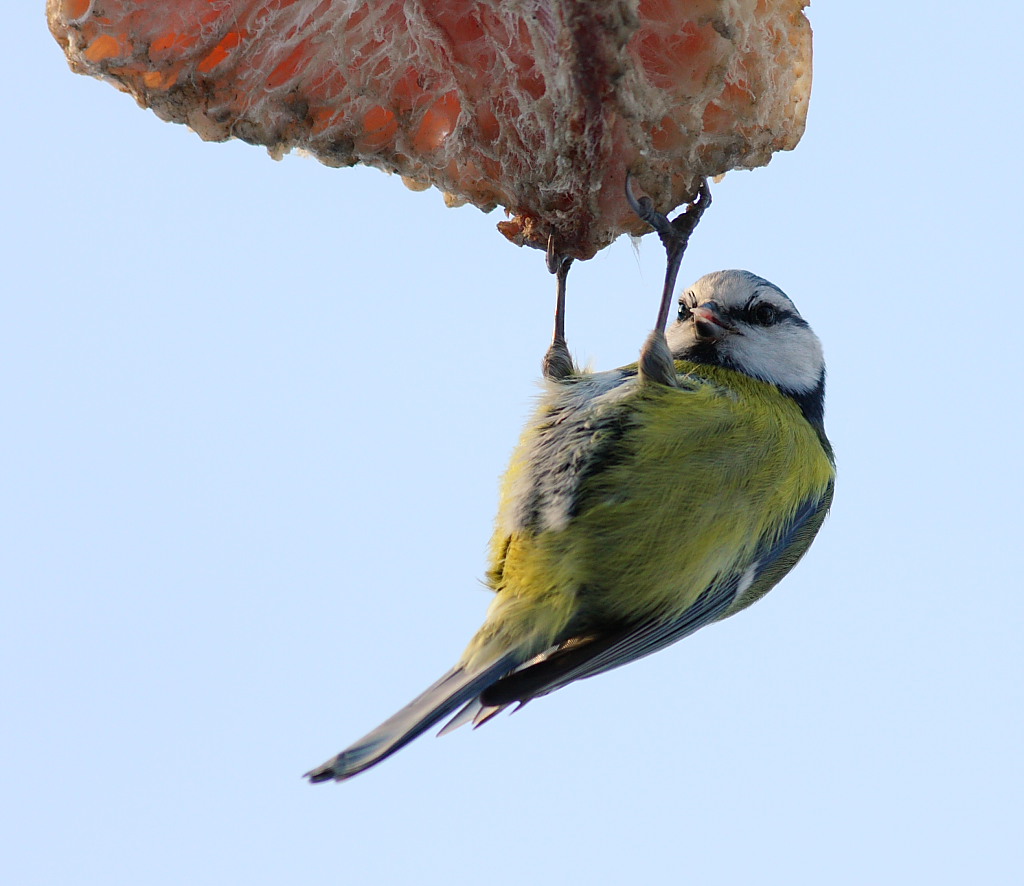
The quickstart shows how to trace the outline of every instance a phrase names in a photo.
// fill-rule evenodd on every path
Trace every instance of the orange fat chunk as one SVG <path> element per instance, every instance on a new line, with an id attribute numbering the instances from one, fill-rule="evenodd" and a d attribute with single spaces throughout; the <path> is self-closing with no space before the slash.
<path id="1" fill-rule="evenodd" d="M 429 153 L 435 151 L 442 146 L 455 127 L 461 108 L 457 95 L 453 92 L 443 96 L 426 111 L 417 129 L 413 139 L 413 145 L 418 153 Z"/>
<path id="2" fill-rule="evenodd" d="M 83 17 L 89 10 L 91 4 L 91 0 L 61 0 L 60 7 L 62 15 L 69 21 L 74 21 Z"/>
<path id="3" fill-rule="evenodd" d="M 398 126 L 394 113 L 387 109 L 379 106 L 374 106 L 363 116 L 362 123 L 363 133 L 361 139 L 362 144 L 369 149 L 383 147 L 392 143 Z"/>
<path id="4" fill-rule="evenodd" d="M 635 0 L 520 0 L 436 0 L 415 5 L 395 0 L 180 0 L 166 3 L 111 0 L 47 0 L 48 22 L 74 70 L 115 82 L 164 119 L 186 123 L 205 139 L 224 140 L 238 134 L 277 153 L 300 147 L 334 167 L 365 163 L 442 190 L 450 206 L 469 201 L 486 210 L 503 204 L 514 218 L 500 227 L 514 242 L 543 246 L 553 234 L 558 250 L 586 259 L 624 232 L 643 232 L 623 200 L 625 174 L 665 212 L 691 197 L 698 178 L 766 164 L 774 151 L 793 149 L 803 133 L 811 81 L 811 30 L 803 12 L 807 0 Z"/>

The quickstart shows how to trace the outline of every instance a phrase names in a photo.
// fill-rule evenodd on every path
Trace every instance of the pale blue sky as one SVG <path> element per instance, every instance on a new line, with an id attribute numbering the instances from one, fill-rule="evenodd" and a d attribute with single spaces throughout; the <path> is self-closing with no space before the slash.
<path id="1" fill-rule="evenodd" d="M 756 172 L 729 174 L 693 240 L 681 280 L 723 267 L 746 267 L 785 288 L 824 340 L 830 371 L 827 424 L 840 464 L 835 510 L 803 564 L 757 607 L 644 661 L 564 690 L 477 731 L 420 740 L 375 770 L 343 785 L 308 786 L 299 776 L 374 726 L 450 666 L 480 620 L 489 597 L 479 586 L 500 473 L 529 409 L 549 332 L 553 290 L 540 253 L 513 248 L 493 230 L 500 215 L 445 208 L 437 192 L 415 193 L 372 169 L 330 170 L 305 157 L 272 162 L 260 148 L 206 144 L 182 127 L 162 123 L 106 84 L 71 74 L 45 26 L 42 0 L 11 5 L 0 165 L 4 208 L 0 321 L 2 671 L 0 879 L 10 884 L 223 884 L 697 883 L 708 886 L 1012 883 L 1024 876 L 1021 754 L 1024 603 L 1020 579 L 1022 360 L 1020 5 L 995 2 L 971 19 L 883 2 L 815 3 L 815 83 L 807 134 L 798 149 Z M 602 369 L 632 360 L 654 317 L 664 255 L 648 238 L 638 251 L 625 239 L 571 272 L 568 329 L 572 350 Z"/>

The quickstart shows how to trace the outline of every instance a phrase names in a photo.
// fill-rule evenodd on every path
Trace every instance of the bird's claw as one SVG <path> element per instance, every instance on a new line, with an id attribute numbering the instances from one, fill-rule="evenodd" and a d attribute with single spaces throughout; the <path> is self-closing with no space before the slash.
<path id="1" fill-rule="evenodd" d="M 632 175 L 627 172 L 625 187 L 626 199 L 631 208 L 639 218 L 655 230 L 667 249 L 673 244 L 685 245 L 704 212 L 711 203 L 711 192 L 705 177 L 701 177 L 697 192 L 676 218 L 670 221 L 665 215 L 654 208 L 652 200 L 646 196 L 636 198 L 631 185 Z"/>
<path id="2" fill-rule="evenodd" d="M 555 246 L 555 238 L 553 234 L 549 234 L 546 251 L 546 262 L 547 268 L 551 274 L 567 273 L 569 265 L 573 262 L 573 257 L 557 252 Z"/>
<path id="3" fill-rule="evenodd" d="M 669 224 L 667 218 L 653 208 L 653 202 L 647 195 L 637 199 L 632 188 L 632 173 L 627 171 L 625 181 L 625 196 L 630 207 L 639 218 L 660 232 L 660 226 Z"/>

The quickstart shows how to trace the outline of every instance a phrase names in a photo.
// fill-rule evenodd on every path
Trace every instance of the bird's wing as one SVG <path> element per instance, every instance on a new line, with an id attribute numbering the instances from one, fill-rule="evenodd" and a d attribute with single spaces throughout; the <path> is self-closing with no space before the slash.
<path id="1" fill-rule="evenodd" d="M 573 681 L 593 676 L 650 654 L 691 634 L 702 627 L 726 615 L 738 600 L 765 577 L 774 585 L 792 567 L 809 545 L 824 517 L 831 499 L 831 485 L 823 495 L 811 497 L 804 501 L 781 533 L 764 542 L 748 565 L 721 577 L 701 593 L 690 607 L 672 620 L 651 619 L 584 635 L 570 636 L 547 653 L 526 663 L 483 690 L 479 698 L 482 708 L 499 707 L 518 701 L 522 703 L 555 690 Z"/>

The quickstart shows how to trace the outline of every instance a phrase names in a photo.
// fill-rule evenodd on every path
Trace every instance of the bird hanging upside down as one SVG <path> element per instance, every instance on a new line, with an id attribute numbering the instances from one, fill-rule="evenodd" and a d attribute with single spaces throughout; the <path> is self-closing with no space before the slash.
<path id="1" fill-rule="evenodd" d="M 636 364 L 605 372 L 584 372 L 574 366 L 564 339 L 565 281 L 571 261 L 549 253 L 549 266 L 558 279 L 555 334 L 544 362 L 546 389 L 519 442 L 504 479 L 486 580 L 495 595 L 485 620 L 455 667 L 400 711 L 342 753 L 307 774 L 310 781 L 344 780 L 379 762 L 446 717 L 452 717 L 442 734 L 468 721 L 478 725 L 513 703 L 520 704 L 656 651 L 755 602 L 784 577 L 807 550 L 823 521 L 833 496 L 834 462 L 823 424 L 825 370 L 820 342 L 788 297 L 773 284 L 746 271 L 721 271 L 703 276 L 680 296 L 678 319 L 665 331 L 676 275 L 690 234 L 711 199 L 705 183 L 688 207 L 671 222 L 633 194 L 627 180 L 627 200 L 658 233 L 668 252 L 668 268 L 657 320 Z"/>

